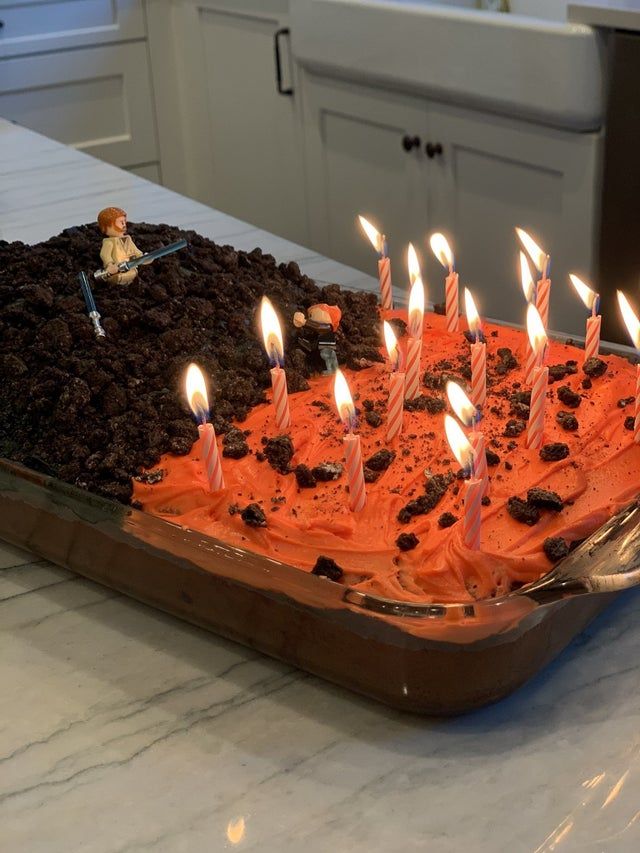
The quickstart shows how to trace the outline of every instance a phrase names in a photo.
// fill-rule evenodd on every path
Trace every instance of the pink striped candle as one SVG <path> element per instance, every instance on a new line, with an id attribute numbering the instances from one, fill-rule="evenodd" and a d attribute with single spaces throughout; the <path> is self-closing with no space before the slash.
<path id="1" fill-rule="evenodd" d="M 206 474 L 208 483 L 209 491 L 213 493 L 224 489 L 225 485 L 215 432 L 213 425 L 209 422 L 198 426 L 199 438 L 200 436 L 201 458 L 205 465 Z"/>
<path id="2" fill-rule="evenodd" d="M 548 325 L 550 298 L 551 281 L 547 278 L 543 278 L 537 282 L 536 297 L 536 305 L 545 329 L 547 329 Z"/>
<path id="3" fill-rule="evenodd" d="M 548 324 L 551 282 L 549 277 L 550 263 L 550 257 L 533 239 L 526 231 L 520 228 L 516 228 L 516 233 L 520 242 L 538 271 L 540 275 L 537 285 L 535 303 L 543 323 L 545 329 L 548 329 Z"/>
<path id="4" fill-rule="evenodd" d="M 200 455 L 205 467 L 209 490 L 211 492 L 221 491 L 225 486 L 214 427 L 208 420 L 209 414 L 209 407 L 207 389 L 205 379 L 199 367 L 193 363 L 188 366 L 185 380 L 187 400 L 192 411 L 200 423 L 198 427 L 200 451 Z"/>
<path id="5" fill-rule="evenodd" d="M 634 440 L 636 443 L 640 443 L 640 364 L 637 365 L 636 378 L 636 391 L 634 429 Z"/>
<path id="6" fill-rule="evenodd" d="M 400 372 L 393 372 L 389 378 L 389 394 L 387 406 L 387 427 L 386 440 L 390 443 L 401 433 L 403 422 L 403 414 L 405 383 L 405 374 Z"/>
<path id="7" fill-rule="evenodd" d="M 535 306 L 530 303 L 527 308 L 527 332 L 530 343 L 530 353 L 526 368 L 526 383 L 532 386 L 535 381 L 535 369 L 542 366 L 545 357 L 548 339 L 540 316 Z"/>
<path id="8" fill-rule="evenodd" d="M 534 369 L 533 378 L 533 385 L 531 393 L 530 411 L 528 422 L 526 444 L 528 448 L 535 449 L 539 449 L 543 443 L 545 410 L 549 372 L 547 367 L 538 366 Z"/>
<path id="9" fill-rule="evenodd" d="M 489 479 L 484 436 L 482 432 L 475 429 L 469 435 L 469 439 L 474 452 L 474 477 L 483 482 L 483 495 L 487 494 L 489 490 Z"/>
<path id="10" fill-rule="evenodd" d="M 576 274 L 570 274 L 569 278 L 579 296 L 587 309 L 591 310 L 591 315 L 586 322 L 585 349 L 584 361 L 598 356 L 599 350 L 600 340 L 601 318 L 598 312 L 600 299 L 599 295 L 586 284 Z"/>
<path id="11" fill-rule="evenodd" d="M 273 395 L 273 403 L 275 410 L 277 430 L 282 430 L 287 429 L 290 425 L 290 414 L 286 376 L 285 372 L 281 367 L 277 366 L 270 370 Z"/>
<path id="12" fill-rule="evenodd" d="M 422 339 L 408 338 L 407 343 L 407 351 L 404 395 L 405 399 L 412 400 L 418 397 L 420 393 L 420 370 L 422 343 Z"/>
<path id="13" fill-rule="evenodd" d="M 334 390 L 335 400 L 339 415 L 348 432 L 343 441 L 349 490 L 349 507 L 352 512 L 360 512 L 366 504 L 366 491 L 360 441 L 360 437 L 354 433 L 356 422 L 355 409 L 349 387 L 342 372 L 339 368 L 335 373 Z"/>
<path id="14" fill-rule="evenodd" d="M 432 234 L 429 241 L 432 250 L 437 259 L 448 271 L 445 281 L 445 311 L 447 332 L 452 333 L 459 331 L 459 278 L 455 270 L 454 255 L 446 238 L 440 231 Z"/>
<path id="15" fill-rule="evenodd" d="M 381 296 L 381 306 L 383 310 L 392 311 L 393 306 L 391 274 L 390 259 L 388 256 L 383 256 L 378 261 L 378 271 Z"/>
<path id="16" fill-rule="evenodd" d="M 479 550 L 481 543 L 481 517 L 482 499 L 484 495 L 484 486 L 483 481 L 475 478 L 465 481 L 464 502 L 464 518 L 463 531 L 464 543 L 467 548 L 473 550 Z"/>
<path id="17" fill-rule="evenodd" d="M 482 408 L 486 401 L 486 344 L 480 340 L 481 334 L 481 321 L 472 294 L 466 287 L 464 292 L 467 320 L 469 330 L 475 337 L 475 341 L 471 346 L 471 400 L 476 408 Z"/>
<path id="18" fill-rule="evenodd" d="M 624 293 L 617 291 L 617 295 L 619 306 L 633 344 L 636 350 L 640 353 L 640 321 L 627 299 Z M 640 444 L 640 363 L 637 367 L 636 375 L 634 433 L 634 441 Z"/>

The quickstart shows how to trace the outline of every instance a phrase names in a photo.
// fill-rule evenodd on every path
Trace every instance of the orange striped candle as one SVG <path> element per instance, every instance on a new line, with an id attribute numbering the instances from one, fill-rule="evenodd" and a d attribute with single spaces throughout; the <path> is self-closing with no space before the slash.
<path id="1" fill-rule="evenodd" d="M 439 231 L 430 236 L 430 245 L 435 256 L 448 271 L 445 281 L 445 309 L 447 332 L 453 333 L 459 330 L 459 279 L 458 274 L 455 270 L 454 256 L 446 237 Z"/>
<path id="2" fill-rule="evenodd" d="M 338 369 L 335 376 L 334 393 L 336 404 L 340 418 L 348 430 L 348 434 L 344 437 L 343 442 L 349 490 L 349 509 L 353 512 L 360 512 L 366 504 L 366 491 L 361 450 L 360 436 L 354 433 L 356 421 L 355 409 L 349 388 L 342 371 Z"/>
<path id="3" fill-rule="evenodd" d="M 416 252 L 412 244 L 409 244 L 407 254 L 410 288 L 407 331 L 408 333 L 405 387 L 405 399 L 414 399 L 420 395 L 420 368 L 425 298 L 425 293 L 418 260 Z"/>
<path id="4" fill-rule="evenodd" d="M 387 406 L 387 432 L 386 436 L 387 442 L 392 442 L 402 431 L 405 383 L 405 373 L 399 371 L 400 355 L 396 337 L 390 324 L 385 320 L 383 324 L 384 339 L 392 371 L 389 378 L 389 394 Z"/>
<path id="5" fill-rule="evenodd" d="M 273 404 L 275 409 L 276 421 L 276 426 L 278 430 L 282 430 L 287 429 L 290 425 L 290 414 L 286 376 L 285 371 L 278 366 L 271 369 L 270 373 L 273 395 Z"/>
<path id="6" fill-rule="evenodd" d="M 453 411 L 465 427 L 472 429 L 468 437 L 474 453 L 474 461 L 473 476 L 483 482 L 483 494 L 487 494 L 489 487 L 489 480 L 484 437 L 479 427 L 481 420 L 481 413 L 475 406 L 459 385 L 452 381 L 446 383 L 446 394 L 450 405 Z"/>
<path id="7" fill-rule="evenodd" d="M 486 401 L 486 343 L 480 340 L 481 330 L 480 317 L 473 298 L 471 292 L 465 287 L 465 306 L 469 330 L 475 337 L 475 342 L 471 344 L 471 400 L 476 408 L 482 408 Z"/>
<path id="8" fill-rule="evenodd" d="M 516 228 L 516 233 L 520 242 L 524 248 L 540 275 L 536 288 L 535 303 L 543 323 L 545 329 L 548 329 L 551 282 L 549 275 L 550 265 L 550 257 L 533 239 L 526 231 L 520 228 Z"/>
<path id="9" fill-rule="evenodd" d="M 474 451 L 474 477 L 483 482 L 483 495 L 487 494 L 489 490 L 489 479 L 484 436 L 482 432 L 475 429 L 468 434 L 470 442 Z"/>
<path id="10" fill-rule="evenodd" d="M 536 360 L 531 376 L 531 382 L 532 386 L 526 445 L 530 448 L 538 448 L 542 445 L 548 378 L 548 369 L 543 364 L 547 343 L 547 337 L 537 308 L 530 304 L 527 310 L 527 330 L 532 352 Z"/>
<path id="11" fill-rule="evenodd" d="M 463 540 L 466 547 L 473 550 L 479 550 L 481 542 L 481 518 L 482 498 L 484 494 L 484 483 L 473 474 L 474 462 L 474 452 L 472 447 L 458 423 L 451 415 L 445 415 L 445 432 L 450 448 L 466 474 L 471 474 L 470 479 L 465 481 L 464 494 Z"/>
<path id="12" fill-rule="evenodd" d="M 276 428 L 281 431 L 290 427 L 290 415 L 286 375 L 283 369 L 284 359 L 283 343 L 280 323 L 276 313 L 269 299 L 265 296 L 262 300 L 261 307 L 261 325 L 265 349 L 270 360 L 275 365 L 270 371 L 273 394 L 273 404 L 275 411 Z"/>

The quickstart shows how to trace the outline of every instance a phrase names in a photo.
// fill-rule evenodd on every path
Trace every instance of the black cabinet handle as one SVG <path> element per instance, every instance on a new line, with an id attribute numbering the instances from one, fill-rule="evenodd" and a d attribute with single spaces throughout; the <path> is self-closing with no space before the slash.
<path id="1" fill-rule="evenodd" d="M 280 95 L 293 96 L 293 88 L 284 88 L 282 80 L 282 69 L 280 51 L 280 36 L 287 36 L 291 33 L 289 28 L 279 28 L 274 34 L 274 48 L 275 60 L 276 82 L 277 91 Z"/>
<path id="2" fill-rule="evenodd" d="M 428 142 L 425 147 L 425 151 L 428 157 L 432 159 L 437 155 L 442 155 L 443 151 L 443 146 L 439 143 L 434 144 L 430 142 Z"/>
<path id="3" fill-rule="evenodd" d="M 419 148 L 421 143 L 420 138 L 421 137 L 415 136 L 404 135 L 402 139 L 402 146 L 405 151 L 410 152 L 414 148 Z"/>

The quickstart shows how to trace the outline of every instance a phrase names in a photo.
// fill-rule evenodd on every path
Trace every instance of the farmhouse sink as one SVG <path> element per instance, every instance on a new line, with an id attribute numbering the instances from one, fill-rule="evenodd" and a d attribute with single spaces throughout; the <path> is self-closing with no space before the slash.
<path id="1" fill-rule="evenodd" d="M 523 14 L 491 12 L 477 9 L 471 0 L 453 0 L 437 3 L 426 0 L 294 0 L 291 5 L 292 49 L 300 65 L 312 71 L 424 94 L 429 97 L 580 132 L 597 130 L 603 123 L 603 38 L 591 27 L 544 18 L 567 5 L 562 1 L 553 6 L 544 0 L 514 0 L 513 7 Z"/>

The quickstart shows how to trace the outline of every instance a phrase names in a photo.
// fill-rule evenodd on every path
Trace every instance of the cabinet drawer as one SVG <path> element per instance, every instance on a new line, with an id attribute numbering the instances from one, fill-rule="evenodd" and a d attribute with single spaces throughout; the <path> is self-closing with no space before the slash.
<path id="1" fill-rule="evenodd" d="M 145 41 L 126 44 L 98 47 L 4 60 L 0 62 L 0 114 L 22 125 L 119 166 L 157 161 L 158 153 Z"/>
<path id="2" fill-rule="evenodd" d="M 100 43 L 145 37 L 145 29 L 142 0 L 18 0 L 0 0 L 0 19 L 3 25 L 0 29 L 0 58 Z"/>

